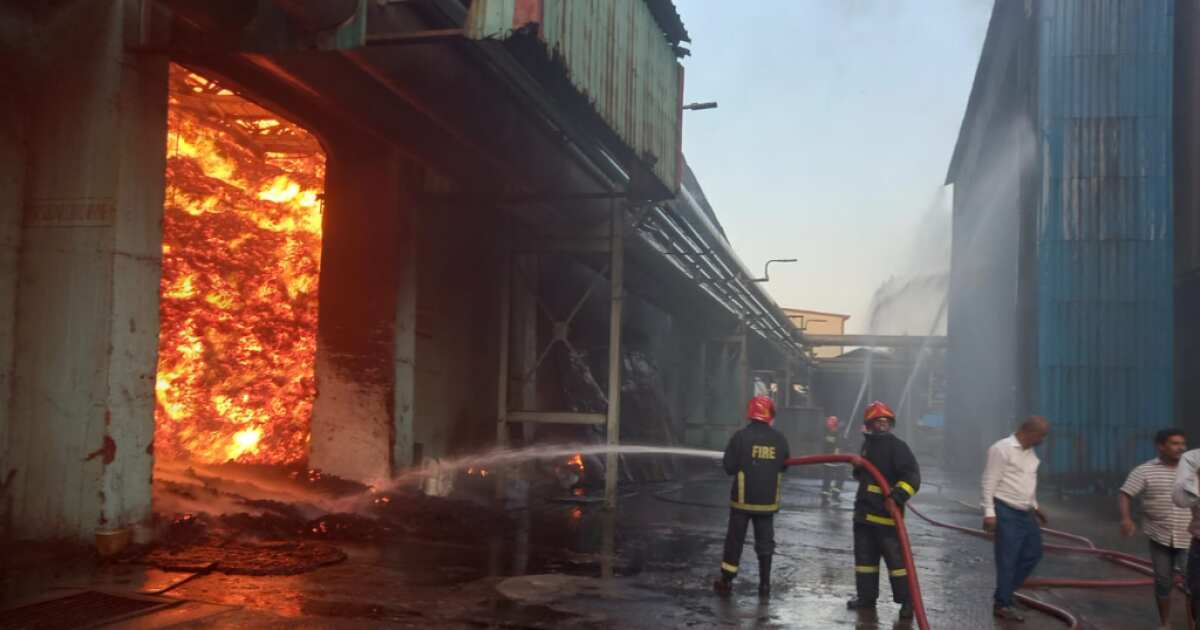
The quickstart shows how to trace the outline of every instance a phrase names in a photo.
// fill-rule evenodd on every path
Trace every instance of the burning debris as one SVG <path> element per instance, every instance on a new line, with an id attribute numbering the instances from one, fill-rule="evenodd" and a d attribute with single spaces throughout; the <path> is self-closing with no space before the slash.
<path id="1" fill-rule="evenodd" d="M 310 134 L 197 74 L 172 65 L 164 220 L 155 455 L 211 463 L 230 461 L 281 464 L 301 461 L 306 457 L 309 421 L 315 392 L 314 371 L 325 158 L 317 141 Z"/>
<path id="2" fill-rule="evenodd" d="M 252 575 L 294 575 L 344 561 L 346 554 L 332 545 L 305 541 L 295 542 L 252 543 L 206 541 L 201 543 L 180 547 L 159 547 L 140 557 L 138 561 L 164 570 L 196 572 L 214 570 L 229 574 Z"/>
<path id="3" fill-rule="evenodd" d="M 400 488 L 385 492 L 316 471 L 291 467 L 226 464 L 185 468 L 165 467 L 156 476 L 155 505 L 190 508 L 164 520 L 161 543 L 135 561 L 173 570 L 214 570 L 228 573 L 284 575 L 307 571 L 339 561 L 346 556 L 330 542 L 356 543 L 408 539 L 476 541 L 480 531 L 499 533 L 512 531 L 512 523 L 503 512 L 475 502 L 427 496 L 413 489 Z"/>

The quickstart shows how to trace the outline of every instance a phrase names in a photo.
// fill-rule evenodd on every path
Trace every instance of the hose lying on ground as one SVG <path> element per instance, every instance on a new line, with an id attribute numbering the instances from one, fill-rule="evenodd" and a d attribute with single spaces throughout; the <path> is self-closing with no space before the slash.
<path id="1" fill-rule="evenodd" d="M 1042 532 L 1050 536 L 1078 541 L 1087 547 L 1079 547 L 1043 543 L 1043 549 L 1060 552 L 1097 556 L 1124 567 L 1150 576 L 1154 575 L 1150 562 L 1142 558 L 1121 552 L 1099 548 L 1088 538 L 1052 529 L 1042 528 Z M 1153 578 L 1117 579 L 1034 578 L 1025 581 L 1024 587 L 1058 587 L 1081 588 L 1144 586 L 1153 584 Z M 1048 612 L 1066 621 L 1071 628 L 1078 628 L 1078 622 L 1066 611 L 1035 600 L 1025 595 L 1016 593 L 1018 600 L 1034 608 Z M 908 505 L 912 512 L 930 524 L 939 527 L 961 532 L 976 537 L 988 539 L 992 536 L 982 530 L 959 526 L 935 520 L 927 516 L 914 506 Z M 1182 591 L 1182 584 L 1176 584 Z"/>
<path id="2" fill-rule="evenodd" d="M 1138 572 L 1153 575 L 1149 562 L 1145 559 L 1118 551 L 1097 548 L 1091 540 L 1078 535 L 1042 527 L 1042 532 L 1049 536 L 1076 541 L 1087 546 L 1079 547 L 1066 545 L 1042 544 L 1046 550 L 1097 556 Z M 914 615 L 920 630 L 930 630 L 923 602 L 907 529 L 902 515 L 894 502 L 887 500 L 885 504 L 891 517 L 895 520 L 913 602 Z M 837 454 L 833 455 L 818 455 L 790 458 L 785 462 L 790 466 L 836 463 L 847 463 L 860 466 L 872 476 L 885 498 L 890 499 L 890 486 L 876 467 L 860 456 Z M 1091 579 L 1036 578 L 1025 581 L 1024 587 L 1071 587 L 1075 588 L 1145 586 L 1153 583 L 1152 578 L 1120 579 Z M 1067 610 L 1021 593 L 1015 593 L 1014 598 L 1022 604 L 1060 619 L 1072 630 L 1080 628 L 1078 620 Z M 991 535 L 981 530 L 950 524 L 930 518 L 909 503 L 908 509 L 931 525 L 990 540 Z M 708 508 L 708 504 L 693 503 Z M 677 501 L 688 504 L 692 502 Z"/>
<path id="3" fill-rule="evenodd" d="M 915 616 L 920 630 L 928 630 L 929 626 L 920 589 L 906 526 L 902 514 L 894 502 L 890 500 L 890 486 L 877 468 L 861 457 L 850 455 L 815 455 L 788 459 L 786 463 L 790 466 L 840 462 L 860 466 L 870 474 L 882 491 L 889 514 L 894 520 L 907 571 Z M 1014 597 L 1026 606 L 1053 616 L 1065 622 L 1071 630 L 1080 628 L 1079 622 L 1069 611 L 1017 592 Z M 1063 532 L 1055 532 L 1051 535 L 1080 540 L 1088 544 L 1090 548 L 1080 548 L 1055 545 L 1043 546 L 1049 548 L 1093 553 L 1103 557 L 1112 556 L 1129 563 L 1144 562 L 1139 558 L 1125 554 L 1096 549 L 1090 540 Z M 929 523 L 970 534 L 989 536 L 981 530 L 974 530 L 935 521 L 912 508 L 914 513 Z"/>

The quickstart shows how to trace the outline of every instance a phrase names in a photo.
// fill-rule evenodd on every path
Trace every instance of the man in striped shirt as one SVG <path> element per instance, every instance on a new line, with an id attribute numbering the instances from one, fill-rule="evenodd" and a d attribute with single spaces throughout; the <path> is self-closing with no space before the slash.
<path id="1" fill-rule="evenodd" d="M 1127 537 L 1135 534 L 1136 526 L 1131 516 L 1131 500 L 1140 496 L 1142 500 L 1143 529 L 1149 539 L 1150 552 L 1155 574 L 1155 594 L 1162 629 L 1168 627 L 1170 615 L 1170 599 L 1175 574 L 1183 574 L 1188 550 L 1192 537 L 1189 531 L 1191 512 L 1174 504 L 1172 500 L 1173 487 L 1180 459 L 1187 448 L 1184 433 L 1177 429 L 1163 429 L 1154 436 L 1159 456 L 1133 469 L 1121 489 L 1118 501 L 1122 519 L 1121 534 Z"/>

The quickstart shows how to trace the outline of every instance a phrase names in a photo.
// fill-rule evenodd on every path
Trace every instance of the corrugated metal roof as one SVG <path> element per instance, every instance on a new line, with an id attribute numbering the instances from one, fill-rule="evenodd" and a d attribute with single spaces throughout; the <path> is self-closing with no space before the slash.
<path id="1" fill-rule="evenodd" d="M 653 174 L 663 188 L 671 192 L 678 191 L 681 172 L 681 141 L 683 70 L 677 59 L 675 43 L 664 32 L 651 8 L 662 3 L 645 0 L 541 0 L 535 3 L 522 0 L 474 0 L 468 15 L 466 32 L 471 38 L 505 40 L 528 34 L 532 25 L 545 56 L 559 63 L 572 87 L 587 100 L 612 131 Z"/>
<path id="2" fill-rule="evenodd" d="M 1046 0 L 1040 4 L 1038 111 L 1043 181 L 1037 224 L 1039 303 L 1039 409 L 1055 423 L 1046 458 L 1050 473 L 1117 474 L 1152 456 L 1151 434 L 1160 427 L 1173 425 L 1172 282 L 1173 230 L 1172 193 L 1173 1 L 1135 2 L 1116 0 Z"/>

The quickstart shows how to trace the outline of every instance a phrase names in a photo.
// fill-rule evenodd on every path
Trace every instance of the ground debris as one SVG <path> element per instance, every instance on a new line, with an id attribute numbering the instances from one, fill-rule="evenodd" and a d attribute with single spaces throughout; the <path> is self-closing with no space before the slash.
<path id="1" fill-rule="evenodd" d="M 336 547 L 323 543 L 307 541 L 254 543 L 224 541 L 213 537 L 202 542 L 178 547 L 160 546 L 139 557 L 136 561 L 170 571 L 197 571 L 214 570 L 229 574 L 252 575 L 292 575 L 310 571 L 346 560 L 346 554 Z"/>

